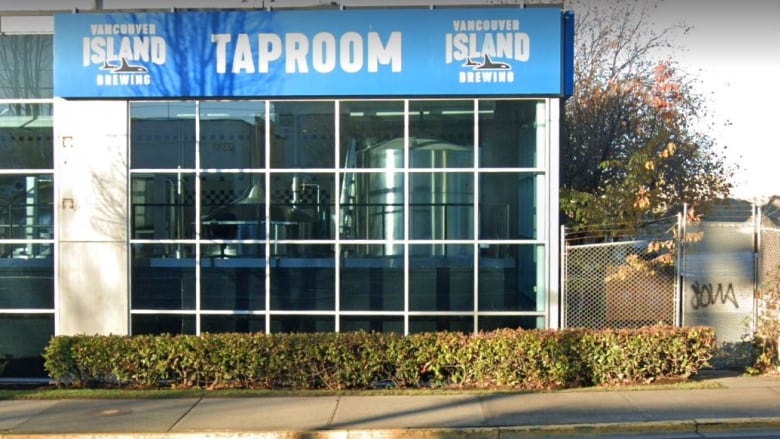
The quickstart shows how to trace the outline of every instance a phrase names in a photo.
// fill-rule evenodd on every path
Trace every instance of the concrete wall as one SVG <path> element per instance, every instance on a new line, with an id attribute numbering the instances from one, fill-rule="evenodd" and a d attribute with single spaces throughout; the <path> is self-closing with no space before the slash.
<path id="1" fill-rule="evenodd" d="M 129 305 L 127 243 L 127 103 L 111 101 L 68 101 L 57 99 L 53 109 L 57 116 L 54 130 L 55 146 L 55 202 L 58 243 L 56 265 L 56 309 L 55 334 L 127 334 L 129 330 Z"/>

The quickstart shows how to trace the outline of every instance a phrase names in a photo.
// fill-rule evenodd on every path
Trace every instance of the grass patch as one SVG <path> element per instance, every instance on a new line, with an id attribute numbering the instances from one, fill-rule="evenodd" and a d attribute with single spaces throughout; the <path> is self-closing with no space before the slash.
<path id="1" fill-rule="evenodd" d="M 238 398 L 261 397 L 314 397 L 337 396 L 396 396 L 463 395 L 484 395 L 534 393 L 534 391 L 505 389 L 461 389 L 457 388 L 397 389 L 353 390 L 340 391 L 336 390 L 312 390 L 308 391 L 292 390 L 204 389 L 132 389 L 118 388 L 84 389 L 58 388 L 50 386 L 22 389 L 0 389 L 0 400 L 53 400 L 76 399 L 166 399 L 189 398 Z M 609 386 L 587 387 L 536 392 L 599 392 L 622 391 L 665 390 L 712 389 L 724 387 L 716 381 L 686 381 L 673 383 L 621 386 Z"/>

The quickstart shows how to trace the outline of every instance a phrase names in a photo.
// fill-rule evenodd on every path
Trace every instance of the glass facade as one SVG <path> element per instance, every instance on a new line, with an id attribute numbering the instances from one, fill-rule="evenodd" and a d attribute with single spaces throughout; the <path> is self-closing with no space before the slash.
<path id="1" fill-rule="evenodd" d="M 53 94 L 53 35 L 10 35 L 0 34 L 0 99 L 39 98 L 51 98 Z"/>
<path id="2" fill-rule="evenodd" d="M 436 330 L 471 332 L 507 327 L 546 328 L 558 309 L 548 309 L 549 257 L 558 255 L 550 228 L 550 189 L 557 190 L 557 171 L 547 158 L 557 139 L 557 97 L 549 99 L 528 96 L 557 96 L 558 82 L 548 91 L 546 81 L 496 84 L 489 95 L 519 98 L 479 98 L 470 65 L 422 65 L 426 76 L 439 77 L 439 67 L 461 79 L 453 88 L 439 88 L 408 68 L 401 72 L 391 44 L 359 73 L 345 56 L 327 81 L 318 79 L 327 66 L 313 59 L 310 70 L 256 78 L 245 64 L 213 76 L 205 66 L 220 55 L 206 50 L 172 50 L 187 38 L 167 38 L 160 21 L 158 34 L 170 48 L 167 59 L 145 59 L 143 40 L 134 39 L 132 66 L 120 67 L 84 39 L 103 36 L 67 31 L 85 14 L 57 14 L 57 35 L 0 35 L 0 364 L 9 359 L 0 377 L 46 377 L 41 354 L 52 335 L 78 333 L 197 334 L 212 332 L 257 332 L 378 331 L 404 334 Z M 220 11 L 233 31 L 252 29 L 254 12 Z M 406 49 L 408 67 L 431 51 Z M 406 71 L 413 75 L 398 89 L 394 83 Z M 108 20 L 112 15 L 97 11 L 89 20 Z M 216 10 L 190 16 L 211 21 Z M 347 90 L 336 79 L 344 72 L 350 79 Z M 542 17 L 544 23 L 559 19 L 557 10 Z M 301 24 L 315 32 L 317 18 Z M 150 12 L 150 17 L 166 18 L 166 13 Z M 228 54 L 230 62 L 250 62 Z M 540 26 L 540 40 L 550 26 Z M 25 33 L 52 31 L 26 28 Z"/>
<path id="3" fill-rule="evenodd" d="M 546 205 L 547 101 L 540 99 L 394 99 L 390 100 L 335 100 L 147 101 L 130 103 L 130 200 L 131 330 L 132 334 L 240 331 L 292 332 L 370 330 L 409 333 L 433 330 L 477 331 L 505 327 L 546 327 Z"/>
<path id="4" fill-rule="evenodd" d="M 45 376 L 41 353 L 54 332 L 54 210 L 53 206 L 54 182 L 52 103 L 52 35 L 0 35 L 0 260 L 0 356 L 8 359 L 2 377 L 24 377 Z"/>

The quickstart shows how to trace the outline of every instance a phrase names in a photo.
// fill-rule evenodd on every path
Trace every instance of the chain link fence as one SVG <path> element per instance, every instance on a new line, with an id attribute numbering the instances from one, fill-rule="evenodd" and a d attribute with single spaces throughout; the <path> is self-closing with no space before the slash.
<path id="1" fill-rule="evenodd" d="M 756 294 L 756 332 L 762 336 L 777 339 L 780 315 L 778 314 L 777 301 L 777 287 L 780 280 L 780 200 L 776 199 L 762 210 L 758 246 L 759 252 L 757 276 L 758 280 L 758 294 Z"/>
<path id="2" fill-rule="evenodd" d="M 585 231 L 563 229 L 561 254 L 562 327 L 609 328 L 630 328 L 662 323 L 674 325 L 708 323 L 728 327 L 737 334 L 745 328 L 731 328 L 735 319 L 754 318 L 753 292 L 780 270 L 780 199 L 774 199 L 762 209 L 754 209 L 744 203 L 723 207 L 704 218 L 705 222 L 690 228 L 687 237 L 700 232 L 710 237 L 704 241 L 684 244 L 691 251 L 676 251 L 684 246 L 680 238 L 686 232 L 680 216 L 656 223 L 641 232 L 642 239 L 631 239 L 613 234 L 609 229 Z M 757 239 L 755 266 L 753 270 L 752 239 Z M 721 333 L 726 339 L 734 337 L 722 328 Z"/>
<path id="3" fill-rule="evenodd" d="M 772 273 L 780 268 L 780 228 L 772 227 L 773 228 L 762 227 L 761 232 L 760 267 L 761 269 L 759 275 L 760 285 L 764 284 L 772 274 Z"/>
<path id="4" fill-rule="evenodd" d="M 562 269 L 563 300 L 562 321 L 564 327 L 601 328 L 633 328 L 663 323 L 671 325 L 677 324 L 678 264 L 673 255 L 680 229 L 680 218 L 674 217 L 655 224 L 643 231 L 644 239 L 624 240 L 610 234 L 609 230 L 569 231 L 563 230 Z M 611 240 L 613 242 L 589 243 L 585 241 Z"/>
<path id="5" fill-rule="evenodd" d="M 780 200 L 775 200 L 775 202 L 767 204 L 762 210 L 759 239 L 759 265 L 758 282 L 759 288 L 766 283 L 777 270 L 780 269 L 780 207 L 774 203 L 780 204 Z"/>

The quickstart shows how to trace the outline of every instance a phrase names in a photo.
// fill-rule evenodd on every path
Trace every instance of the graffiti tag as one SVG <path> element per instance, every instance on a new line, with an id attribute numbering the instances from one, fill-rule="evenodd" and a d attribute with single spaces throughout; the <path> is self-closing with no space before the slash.
<path id="1" fill-rule="evenodd" d="M 693 293 L 691 304 L 694 310 L 707 307 L 718 303 L 725 304 L 730 302 L 735 308 L 739 307 L 733 286 L 730 282 L 724 291 L 723 284 L 718 283 L 716 290 L 711 283 L 700 285 L 696 280 L 691 286 Z"/>

